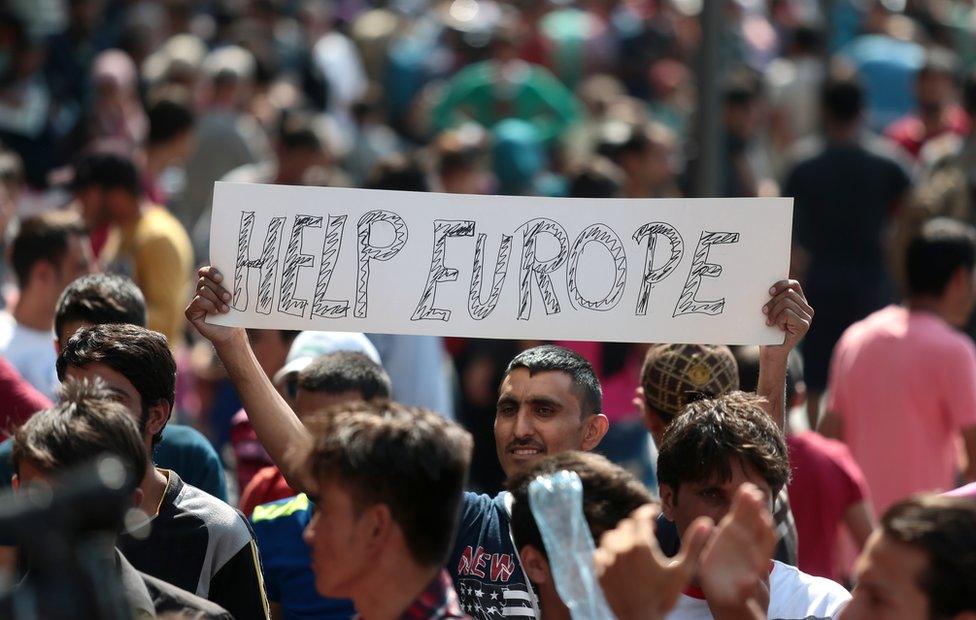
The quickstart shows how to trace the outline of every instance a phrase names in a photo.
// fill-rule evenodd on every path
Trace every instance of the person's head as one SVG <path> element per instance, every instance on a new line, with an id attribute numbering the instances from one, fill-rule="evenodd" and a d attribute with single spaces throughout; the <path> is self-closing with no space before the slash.
<path id="1" fill-rule="evenodd" d="M 572 174 L 569 180 L 569 196 L 576 198 L 611 198 L 620 196 L 626 179 L 623 170 L 608 159 L 600 156 L 595 156 L 590 158 Z"/>
<path id="2" fill-rule="evenodd" d="M 737 365 L 740 382 L 739 389 L 744 392 L 756 392 L 758 388 L 758 380 L 760 368 L 760 348 L 754 344 L 731 347 Z M 785 404 L 788 410 L 794 407 L 801 406 L 805 401 L 806 391 L 803 368 L 803 361 L 799 352 L 795 349 L 789 352 L 786 379 L 786 397 Z"/>
<path id="3" fill-rule="evenodd" d="M 945 107 L 951 103 L 955 95 L 955 78 L 957 71 L 957 61 L 952 52 L 943 48 L 933 48 L 927 51 L 925 62 L 918 72 L 916 78 L 916 95 L 919 111 L 922 116 L 938 116 L 942 114 Z"/>
<path id="4" fill-rule="evenodd" d="M 457 129 L 442 133 L 436 138 L 433 149 L 437 175 L 442 190 L 447 193 L 468 194 L 485 194 L 489 183 L 485 147 L 486 136 L 483 129 L 472 123 Z"/>
<path id="5" fill-rule="evenodd" d="M 747 139 L 753 136 L 758 129 L 759 124 L 760 82 L 752 72 L 735 72 L 727 78 L 723 91 L 723 112 L 726 131 L 743 139 Z"/>
<path id="6" fill-rule="evenodd" d="M 968 498 L 952 498 L 933 495 L 919 495 L 899 502 L 890 508 L 881 519 L 881 525 L 871 536 L 855 567 L 856 586 L 852 592 L 853 597 L 842 617 L 851 620 L 884 619 L 976 620 L 976 501 Z"/>
<path id="7" fill-rule="evenodd" d="M 392 385 L 389 377 L 382 366 L 363 353 L 352 351 L 339 351 L 316 358 L 298 374 L 295 404 L 295 411 L 301 418 L 305 418 L 315 412 L 343 403 L 356 400 L 369 401 L 376 399 L 390 399 L 392 391 Z"/>
<path id="8" fill-rule="evenodd" d="M 249 97 L 257 71 L 257 61 L 251 52 L 237 45 L 228 45 L 213 50 L 204 58 L 202 66 L 204 75 L 207 76 L 212 95 L 213 105 L 232 108 L 242 105 Z"/>
<path id="9" fill-rule="evenodd" d="M 131 324 L 144 327 L 147 320 L 146 302 L 141 290 L 127 277 L 114 274 L 91 274 L 74 280 L 62 293 L 57 303 L 54 324 L 59 351 L 76 331 L 81 328 L 93 325 L 117 323 Z"/>
<path id="10" fill-rule="evenodd" d="M 378 364 L 382 364 L 379 354 L 374 346 L 363 333 L 304 331 L 296 335 L 282 334 L 282 338 L 289 338 L 289 347 L 283 364 L 272 374 L 272 382 L 290 405 L 294 408 L 296 404 L 299 373 L 321 356 L 340 351 L 349 351 L 362 353 Z M 274 347 L 268 343 L 268 348 Z"/>
<path id="11" fill-rule="evenodd" d="M 297 185 L 303 183 L 309 170 L 317 166 L 321 167 L 328 164 L 328 158 L 325 146 L 310 118 L 302 115 L 292 114 L 283 119 L 278 136 L 276 152 L 278 163 L 278 183 Z"/>
<path id="12" fill-rule="evenodd" d="M 553 345 L 542 345 L 526 350 L 514 357 L 508 366 L 499 391 L 494 428 L 497 454 L 503 470 L 509 476 L 547 455 L 569 450 L 592 450 L 598 445 L 608 429 L 608 420 L 602 413 L 602 391 L 594 370 L 587 360 L 575 352 Z"/>
<path id="13" fill-rule="evenodd" d="M 185 160 L 193 148 L 193 133 L 196 119 L 192 104 L 188 95 L 180 90 L 172 89 L 150 101 L 147 112 L 149 121 L 148 149 L 158 151 L 166 151 L 166 164 Z"/>
<path id="14" fill-rule="evenodd" d="M 285 364 L 290 347 L 300 332 L 292 330 L 262 329 L 247 329 L 246 331 L 250 345 L 263 371 L 268 378 L 272 378 Z"/>
<path id="15" fill-rule="evenodd" d="M 80 205 L 85 222 L 92 229 L 109 223 L 127 220 L 137 213 L 142 193 L 140 177 L 135 165 L 129 158 L 110 153 L 99 153 L 85 156 L 76 164 L 72 186 L 74 196 Z"/>
<path id="16" fill-rule="evenodd" d="M 864 107 L 864 89 L 854 75 L 836 75 L 828 77 L 822 88 L 821 97 L 822 114 L 827 128 L 841 130 L 856 126 L 860 121 Z"/>
<path id="17" fill-rule="evenodd" d="M 430 185 L 427 173 L 417 157 L 400 154 L 394 154 L 381 159 L 373 168 L 365 185 L 370 189 L 425 192 L 430 191 Z"/>
<path id="18" fill-rule="evenodd" d="M 976 302 L 976 285 L 973 280 L 976 257 L 976 231 L 970 225 L 945 218 L 938 218 L 925 223 L 909 243 L 906 255 L 907 296 L 909 300 L 925 299 L 938 301 L 941 315 L 953 325 L 962 326 L 966 324 Z"/>
<path id="19" fill-rule="evenodd" d="M 745 482 L 753 483 L 766 497 L 772 512 L 772 500 L 788 482 L 790 472 L 786 445 L 782 433 L 765 410 L 759 397 L 741 392 L 733 392 L 717 398 L 691 403 L 667 428 L 660 446 L 657 466 L 663 515 L 676 524 L 679 537 L 697 517 L 708 516 L 717 524 L 727 513 L 737 490 Z"/>
<path id="20" fill-rule="evenodd" d="M 155 446 L 160 440 L 174 404 L 176 365 L 165 336 L 140 326 L 124 324 L 104 324 L 84 328 L 75 333 L 63 346 L 57 360 L 58 377 L 61 381 L 100 378 L 118 402 L 122 403 L 139 423 L 140 430 L 148 447 Z"/>
<path id="21" fill-rule="evenodd" d="M 674 180 L 675 171 L 671 161 L 675 146 L 675 138 L 671 131 L 659 123 L 634 123 L 616 120 L 605 123 L 602 127 L 598 151 L 612 160 L 624 173 L 632 189 L 641 188 L 644 193 L 659 191 Z"/>
<path id="22" fill-rule="evenodd" d="M 110 391 L 101 381 L 67 381 L 61 388 L 61 402 L 53 408 L 36 413 L 18 429 L 14 436 L 11 456 L 15 488 L 48 479 L 71 468 L 89 463 L 104 455 L 110 455 L 119 459 L 128 471 L 127 484 L 138 494 L 137 487 L 144 477 L 148 464 L 145 447 L 136 424 L 125 407 L 114 400 Z"/>
<path id="23" fill-rule="evenodd" d="M 529 504 L 529 486 L 539 476 L 556 474 L 561 471 L 576 472 L 582 484 L 582 508 L 590 534 L 595 542 L 640 506 L 655 501 L 642 483 L 626 470 L 612 463 L 602 456 L 590 453 L 570 451 L 549 456 L 529 466 L 513 476 L 505 484 L 513 498 L 511 513 L 511 532 L 522 566 L 528 577 L 539 590 L 543 616 L 558 615 L 548 605 L 563 605 L 555 590 L 547 550 Z"/>
<path id="24" fill-rule="evenodd" d="M 377 587 L 376 575 L 393 571 L 400 575 L 411 569 L 439 567 L 444 563 L 456 529 L 461 499 L 471 457 L 472 439 L 464 429 L 430 411 L 387 402 L 367 403 L 359 400 L 306 419 L 314 439 L 305 460 L 309 477 L 317 483 L 315 502 L 318 509 L 305 531 L 305 541 L 310 545 L 317 592 L 326 596 L 355 598 Z"/>
<path id="25" fill-rule="evenodd" d="M 715 398 L 739 389 L 739 374 L 735 358 L 728 347 L 720 345 L 664 344 L 653 345 L 647 350 L 641 372 L 640 384 L 636 400 L 641 407 L 645 425 L 651 433 L 656 444 L 660 446 L 667 426 L 689 403 L 705 398 Z"/>
<path id="26" fill-rule="evenodd" d="M 9 257 L 21 294 L 38 300 L 53 313 L 58 297 L 68 284 L 79 277 L 91 273 L 94 261 L 84 225 L 76 213 L 68 211 L 51 211 L 40 215 L 28 217 L 20 221 L 19 229 L 12 240 Z"/>

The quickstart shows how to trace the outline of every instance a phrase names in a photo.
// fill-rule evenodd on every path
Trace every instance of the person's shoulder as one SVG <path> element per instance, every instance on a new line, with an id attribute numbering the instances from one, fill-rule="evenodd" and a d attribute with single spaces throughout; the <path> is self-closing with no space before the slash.
<path id="1" fill-rule="evenodd" d="M 174 507 L 177 512 L 196 516 L 206 527 L 211 537 L 231 545 L 242 546 L 253 538 L 249 524 L 240 512 L 225 502 L 197 487 L 182 481 L 182 487 L 174 500 Z M 175 472 L 170 472 L 170 476 L 176 476 Z"/>
<path id="2" fill-rule="evenodd" d="M 176 217 L 165 207 L 153 204 L 147 207 L 144 211 L 137 228 L 136 235 L 139 241 L 144 242 L 163 240 L 182 245 L 185 241 L 188 245 L 189 239 L 186 230 Z"/>
<path id="3" fill-rule="evenodd" d="M 216 453 L 212 445 L 201 432 L 190 426 L 174 423 L 170 423 L 163 429 L 162 441 L 175 448 L 195 452 L 206 452 L 207 454 Z"/>
<path id="4" fill-rule="evenodd" d="M 140 572 L 142 578 L 152 599 L 156 614 L 160 615 L 168 613 L 186 614 L 194 618 L 206 620 L 230 620 L 234 617 L 227 610 L 213 602 L 196 595 L 146 573 Z"/>
<path id="5" fill-rule="evenodd" d="M 850 593 L 841 585 L 829 579 L 805 573 L 793 566 L 773 560 L 773 568 L 770 574 L 770 594 L 769 617 L 830 617 L 837 613 L 840 609 L 851 597 Z"/>

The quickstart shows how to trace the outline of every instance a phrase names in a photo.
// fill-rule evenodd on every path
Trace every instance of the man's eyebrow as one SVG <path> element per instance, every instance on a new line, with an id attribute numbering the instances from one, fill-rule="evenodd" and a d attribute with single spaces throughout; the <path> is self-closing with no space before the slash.
<path id="1" fill-rule="evenodd" d="M 497 406 L 500 406 L 510 404 L 515 404 L 517 405 L 519 401 L 511 395 L 506 394 L 499 397 L 497 402 Z"/>
<path id="2" fill-rule="evenodd" d="M 562 402 L 547 396 L 541 395 L 534 395 L 527 398 L 526 401 L 532 405 L 539 406 L 546 406 L 554 408 L 563 408 Z"/>

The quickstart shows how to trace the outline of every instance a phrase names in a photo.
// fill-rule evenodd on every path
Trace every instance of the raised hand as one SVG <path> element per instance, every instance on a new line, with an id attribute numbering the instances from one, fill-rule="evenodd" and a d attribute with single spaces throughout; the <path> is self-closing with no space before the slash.
<path id="1" fill-rule="evenodd" d="M 657 506 L 649 504 L 639 508 L 610 531 L 604 534 L 594 555 L 596 570 L 607 601 L 619 620 L 651 620 L 664 617 L 676 603 L 679 596 L 695 572 L 695 565 L 712 529 L 712 521 L 704 516 L 690 525 L 683 539 L 681 553 L 673 560 L 666 558 L 659 548 L 655 534 L 655 523 L 658 513 Z"/>
<path id="2" fill-rule="evenodd" d="M 786 355 L 801 341 L 810 328 L 814 314 L 814 309 L 809 305 L 799 282 L 795 280 L 783 280 L 774 284 L 770 290 L 771 299 L 763 306 L 762 311 L 766 316 L 768 325 L 775 325 L 784 331 L 786 337 L 783 345 L 764 347 L 770 350 L 778 350 Z"/>
<path id="3" fill-rule="evenodd" d="M 185 316 L 198 332 L 217 346 L 237 340 L 247 340 L 243 329 L 216 325 L 206 322 L 206 318 L 211 315 L 225 314 L 230 311 L 231 294 L 221 284 L 223 277 L 215 267 L 207 266 L 198 270 L 198 280 L 194 295 L 186 309 Z"/>

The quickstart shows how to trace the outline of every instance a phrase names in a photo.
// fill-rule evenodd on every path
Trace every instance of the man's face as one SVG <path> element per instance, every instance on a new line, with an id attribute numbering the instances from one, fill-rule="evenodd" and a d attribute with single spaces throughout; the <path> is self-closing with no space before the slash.
<path id="1" fill-rule="evenodd" d="M 92 363 L 83 367 L 67 366 L 65 373 L 67 378 L 78 380 L 86 379 L 92 381 L 99 377 L 113 395 L 115 401 L 123 405 L 138 423 L 140 431 L 143 435 L 147 436 L 146 417 L 143 413 L 143 404 L 139 393 L 134 386 L 125 376 L 102 363 Z"/>
<path id="2" fill-rule="evenodd" d="M 772 492 L 769 485 L 752 465 L 745 464 L 736 457 L 731 464 L 731 478 L 727 481 L 723 482 L 715 478 L 706 482 L 686 482 L 681 484 L 677 494 L 667 485 L 661 485 L 662 510 L 666 518 L 674 522 L 680 536 L 695 519 L 702 516 L 708 516 L 717 524 L 729 511 L 736 492 L 741 485 L 747 482 L 752 483 L 764 494 L 768 508 L 772 509 Z"/>
<path id="3" fill-rule="evenodd" d="M 918 576 L 927 568 L 928 562 L 926 555 L 920 550 L 884 536 L 882 530 L 876 530 L 871 536 L 855 567 L 856 586 L 852 592 L 853 597 L 842 615 L 844 620 L 861 620 L 874 619 L 893 620 L 929 618 L 929 608 L 927 596 L 918 587 Z"/>
<path id="4" fill-rule="evenodd" d="M 362 514 L 357 514 L 352 496 L 334 479 L 325 479 L 319 487 L 319 495 L 315 500 L 316 509 L 310 522 L 303 532 L 304 541 L 312 548 L 312 567 L 315 574 L 315 585 L 319 594 L 330 597 L 351 597 L 356 591 L 357 582 L 370 568 L 372 560 L 368 553 L 367 530 L 369 526 Z"/>
<path id="5" fill-rule="evenodd" d="M 592 441 L 594 415 L 583 416 L 580 402 L 573 390 L 571 375 L 560 371 L 544 371 L 531 375 L 527 368 L 516 368 L 506 376 L 501 384 L 494 427 L 497 455 L 507 477 L 547 455 L 569 450 L 589 450 L 596 446 L 602 434 Z"/>
<path id="6" fill-rule="evenodd" d="M 80 277 L 93 273 L 94 260 L 88 236 L 69 235 L 65 253 L 56 269 L 59 295 L 71 282 Z"/>

